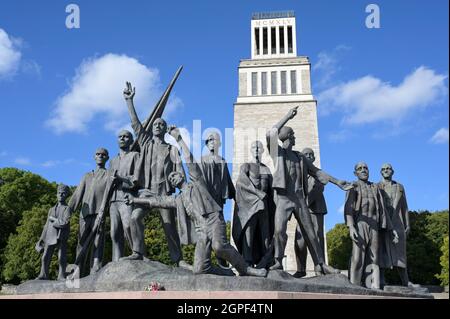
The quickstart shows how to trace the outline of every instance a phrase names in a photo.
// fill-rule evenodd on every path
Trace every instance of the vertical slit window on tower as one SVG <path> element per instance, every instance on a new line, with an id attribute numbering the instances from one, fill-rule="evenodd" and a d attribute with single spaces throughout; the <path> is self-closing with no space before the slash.
<path id="1" fill-rule="evenodd" d="M 297 93 L 297 85 L 296 72 L 297 71 L 294 70 L 290 71 L 291 83 L 291 93 L 293 93 L 293 94 Z"/>
<path id="2" fill-rule="evenodd" d="M 287 28 L 288 40 L 288 53 L 293 53 L 293 43 L 292 30 L 292 26 L 288 26 Z"/>
<path id="3" fill-rule="evenodd" d="M 271 52 L 272 54 L 276 54 L 276 29 L 275 27 L 271 27 Z"/>
<path id="4" fill-rule="evenodd" d="M 252 95 L 257 95 L 257 74 L 256 72 L 252 72 L 251 74 L 252 80 Z"/>
<path id="5" fill-rule="evenodd" d="M 277 73 L 276 71 L 272 71 L 271 74 L 271 94 L 277 94 Z"/>
<path id="6" fill-rule="evenodd" d="M 261 75 L 261 94 L 263 95 L 267 95 L 267 72 L 262 72 Z"/>
<path id="7" fill-rule="evenodd" d="M 279 27 L 279 37 L 280 49 L 280 53 L 284 53 L 284 27 Z"/>
<path id="8" fill-rule="evenodd" d="M 287 80 L 286 75 L 287 77 L 286 71 L 281 71 L 281 94 L 286 94 L 287 92 Z"/>
<path id="9" fill-rule="evenodd" d="M 260 32 L 259 28 L 255 28 L 254 30 L 255 34 L 254 37 L 255 35 L 255 43 L 256 55 L 259 55 L 260 53 L 260 47 L 259 36 Z"/>
<path id="10" fill-rule="evenodd" d="M 266 27 L 264 27 L 263 30 L 263 54 L 268 54 L 268 31 Z"/>

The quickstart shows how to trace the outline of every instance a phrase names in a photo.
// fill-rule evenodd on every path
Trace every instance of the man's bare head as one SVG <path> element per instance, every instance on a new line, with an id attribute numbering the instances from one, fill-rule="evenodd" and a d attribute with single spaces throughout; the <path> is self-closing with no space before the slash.
<path id="1" fill-rule="evenodd" d="M 359 180 L 366 181 L 369 179 L 369 172 L 368 165 L 364 162 L 360 162 L 356 164 L 354 168 L 354 173 L 355 175 Z"/>
<path id="2" fill-rule="evenodd" d="M 156 136 L 163 138 L 167 130 L 167 124 L 165 120 L 161 118 L 157 118 L 153 123 L 152 128 L 152 133 L 155 137 Z"/>
<path id="3" fill-rule="evenodd" d="M 94 158 L 96 162 L 96 164 L 102 167 L 104 167 L 109 158 L 109 153 L 107 149 L 102 147 L 101 147 L 96 150 Z"/>
<path id="4" fill-rule="evenodd" d="M 183 176 L 180 172 L 176 171 L 174 171 L 170 173 L 168 177 L 168 180 L 172 187 L 177 188 L 181 188 L 182 185 L 184 181 L 184 177 Z"/>
<path id="5" fill-rule="evenodd" d="M 392 165 L 388 163 L 386 163 L 382 165 L 381 170 L 381 174 L 383 177 L 384 178 L 388 180 L 391 180 L 394 173 L 394 171 Z"/>
<path id="6" fill-rule="evenodd" d="M 251 152 L 252 156 L 256 159 L 261 159 L 262 155 L 264 152 L 264 147 L 262 143 L 263 142 L 257 141 L 253 141 L 251 145 Z"/>
<path id="7" fill-rule="evenodd" d="M 63 184 L 59 184 L 57 187 L 57 198 L 59 202 L 64 202 L 66 199 L 70 194 L 70 189 L 67 185 Z"/>
<path id="8" fill-rule="evenodd" d="M 211 132 L 213 133 L 210 133 L 205 141 L 205 143 L 208 148 L 211 152 L 217 152 L 221 145 L 220 134 L 216 132 Z"/>
<path id="9" fill-rule="evenodd" d="M 312 149 L 307 147 L 302 150 L 303 155 L 312 163 L 315 161 L 315 157 L 314 152 Z"/>
<path id="10" fill-rule="evenodd" d="M 285 147 L 294 146 L 295 144 L 295 134 L 292 128 L 288 126 L 283 126 L 279 131 L 278 137 Z"/>
<path id="11" fill-rule="evenodd" d="M 123 130 L 119 132 L 118 136 L 118 140 L 119 148 L 122 149 L 127 149 L 133 142 L 133 136 L 131 132 L 127 130 Z"/>

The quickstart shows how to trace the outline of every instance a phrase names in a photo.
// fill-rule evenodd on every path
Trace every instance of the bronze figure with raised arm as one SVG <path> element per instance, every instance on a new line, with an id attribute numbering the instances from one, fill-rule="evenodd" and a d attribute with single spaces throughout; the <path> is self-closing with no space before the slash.
<path id="1" fill-rule="evenodd" d="M 167 123 L 161 118 L 156 118 L 153 123 L 149 123 L 151 126 L 151 131 L 147 131 L 139 120 L 134 106 L 133 99 L 135 95 L 135 90 L 128 81 L 123 95 L 126 100 L 131 120 L 131 124 L 136 136 L 140 149 L 140 157 L 134 173 L 134 179 L 138 186 L 141 197 L 152 196 L 166 196 L 174 193 L 175 189 L 169 182 L 168 176 L 173 172 L 178 172 L 184 177 L 184 173 L 181 160 L 177 148 L 165 142 L 164 137 L 167 130 Z M 163 227 L 169 247 L 170 256 L 173 262 L 178 264 L 183 263 L 182 258 L 182 254 L 179 235 L 176 228 L 176 221 L 175 217 L 176 213 L 172 208 L 160 208 L 159 210 L 162 220 Z M 133 210 L 131 218 L 131 234 L 133 246 L 131 255 L 124 258 L 134 260 L 142 260 L 144 255 L 145 248 L 144 243 L 144 218 L 150 209 L 137 206 Z"/>
<path id="2" fill-rule="evenodd" d="M 308 174 L 314 177 L 324 185 L 330 182 L 345 190 L 350 189 L 352 185 L 344 181 L 338 180 L 314 166 L 301 152 L 293 150 L 295 143 L 295 135 L 293 129 L 284 125 L 296 116 L 298 111 L 298 107 L 294 107 L 275 125 L 267 133 L 267 146 L 275 167 L 272 186 L 275 193 L 274 197 L 276 206 L 274 225 L 274 233 L 275 263 L 270 269 L 283 269 L 282 263 L 287 241 L 287 223 L 293 213 L 297 220 L 315 265 L 315 271 L 317 275 L 338 273 L 339 271 L 326 264 L 323 251 L 313 225 L 306 202 L 308 186 Z M 280 146 L 278 141 L 281 141 L 282 145 Z"/>

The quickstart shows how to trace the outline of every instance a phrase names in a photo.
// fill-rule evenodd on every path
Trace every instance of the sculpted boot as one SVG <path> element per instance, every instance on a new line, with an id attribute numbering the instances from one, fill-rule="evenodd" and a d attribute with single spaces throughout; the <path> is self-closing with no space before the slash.
<path id="1" fill-rule="evenodd" d="M 133 252 L 133 254 L 129 256 L 120 258 L 119 260 L 121 261 L 124 260 L 143 260 L 143 255 L 139 253 L 135 252 Z"/>
<path id="2" fill-rule="evenodd" d="M 275 264 L 270 267 L 269 269 L 272 270 L 283 270 L 282 262 L 282 258 L 276 258 L 275 260 Z"/>
<path id="3" fill-rule="evenodd" d="M 306 272 L 304 271 L 297 271 L 297 272 L 293 274 L 293 277 L 297 278 L 301 278 L 306 276 Z"/>
<path id="4" fill-rule="evenodd" d="M 340 270 L 334 268 L 324 263 L 322 264 L 320 264 L 316 265 L 314 269 L 315 271 L 316 276 L 319 276 L 329 274 L 339 274 L 340 272 Z"/>
<path id="5" fill-rule="evenodd" d="M 247 267 L 244 275 L 250 276 L 261 277 L 266 277 L 267 273 L 267 270 L 263 268 L 261 269 L 259 269 L 251 267 Z"/>

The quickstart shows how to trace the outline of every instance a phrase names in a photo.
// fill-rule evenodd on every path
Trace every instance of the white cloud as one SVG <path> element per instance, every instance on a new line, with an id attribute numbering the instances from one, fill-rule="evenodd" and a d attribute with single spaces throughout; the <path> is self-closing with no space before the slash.
<path id="1" fill-rule="evenodd" d="M 350 124 L 359 124 L 372 123 L 382 121 L 395 122 L 399 122 L 413 111 L 421 108 L 425 108 L 434 103 L 447 94 L 447 88 L 445 82 L 447 75 L 437 74 L 434 70 L 421 66 L 405 77 L 403 81 L 397 87 L 390 84 L 370 75 L 335 86 L 322 92 L 318 96 L 318 101 L 321 106 L 321 114 L 326 114 L 340 110 L 344 115 L 343 122 Z"/>
<path id="2" fill-rule="evenodd" d="M 122 94 L 126 81 L 130 81 L 136 88 L 135 105 L 142 121 L 150 114 L 155 102 L 159 99 L 161 92 L 159 74 L 157 69 L 147 67 L 134 58 L 123 55 L 109 53 L 100 57 L 92 58 L 83 61 L 77 69 L 76 74 L 72 80 L 69 91 L 57 99 L 55 108 L 51 116 L 45 123 L 57 133 L 72 132 L 83 133 L 87 131 L 88 125 L 96 116 L 103 115 L 105 119 L 104 128 L 116 132 L 129 124 L 129 118 L 127 108 Z M 169 102 L 164 113 L 165 118 L 178 107 L 182 105 L 181 100 L 173 97 Z"/>
<path id="3" fill-rule="evenodd" d="M 430 142 L 434 144 L 442 144 L 449 143 L 449 132 L 448 128 L 442 128 L 435 132 L 435 134 L 431 137 Z"/>
<path id="4" fill-rule="evenodd" d="M 328 135 L 328 139 L 332 142 L 336 143 L 340 143 L 344 142 L 354 135 L 348 130 L 344 130 L 346 129 L 332 132 L 331 131 Z"/>
<path id="5" fill-rule="evenodd" d="M 344 214 L 345 204 L 346 203 L 342 204 L 338 209 L 338 212 L 342 214 Z"/>
<path id="6" fill-rule="evenodd" d="M 64 160 L 49 160 L 41 164 L 41 166 L 46 167 L 44 168 L 49 168 L 54 167 L 60 165 L 66 164 L 70 164 L 74 162 L 76 160 L 72 159 L 68 159 Z"/>
<path id="7" fill-rule="evenodd" d="M 0 28 L 0 79 L 2 78 L 11 76 L 15 74 L 19 67 L 22 55 L 20 51 L 20 40 L 12 37 L 8 35 L 4 29 Z"/>
<path id="8" fill-rule="evenodd" d="M 25 74 L 35 75 L 39 77 L 40 79 L 41 75 L 41 70 L 42 68 L 36 61 L 32 60 L 23 60 L 21 66 L 21 71 Z"/>
<path id="9" fill-rule="evenodd" d="M 23 157 L 19 157 L 14 160 L 14 162 L 15 164 L 25 166 L 30 166 L 31 164 L 31 160 L 29 158 Z"/>
<path id="10" fill-rule="evenodd" d="M 321 51 L 318 55 L 317 62 L 313 63 L 313 67 L 312 68 L 315 73 L 314 79 L 316 78 L 315 84 L 320 88 L 325 86 L 329 84 L 332 80 L 334 75 L 341 69 L 339 59 L 343 52 L 350 50 L 351 48 L 345 45 L 339 45 L 331 51 Z"/>

